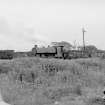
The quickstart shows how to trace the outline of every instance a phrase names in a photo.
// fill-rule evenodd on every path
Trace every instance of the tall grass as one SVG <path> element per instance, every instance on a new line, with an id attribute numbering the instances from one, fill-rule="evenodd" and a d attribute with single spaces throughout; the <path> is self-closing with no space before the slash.
<path id="1" fill-rule="evenodd" d="M 102 88 L 105 86 L 105 76 L 104 72 L 105 66 L 104 67 L 105 62 L 104 60 L 96 59 L 91 59 L 69 60 L 47 59 L 35 58 L 19 58 L 10 61 L 6 61 L 0 62 L 0 88 L 4 101 L 8 102 L 9 103 L 15 103 L 15 105 L 34 105 L 32 104 L 39 105 L 50 104 L 56 102 L 56 101 L 60 101 L 65 97 L 71 97 L 72 95 L 76 97 L 84 97 L 88 94 L 85 92 L 86 88 L 89 88 L 90 90 Z"/>

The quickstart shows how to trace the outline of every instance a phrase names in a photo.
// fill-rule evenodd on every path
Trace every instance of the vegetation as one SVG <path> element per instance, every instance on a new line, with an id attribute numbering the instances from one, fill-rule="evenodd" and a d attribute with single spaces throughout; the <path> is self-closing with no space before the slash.
<path id="1" fill-rule="evenodd" d="M 91 45 L 87 45 L 86 47 L 85 45 L 85 50 L 90 51 L 96 51 L 99 50 L 95 47 L 97 46 Z M 81 50 L 84 50 L 84 47 L 80 47 Z"/>
<path id="2" fill-rule="evenodd" d="M 64 46 L 63 50 L 64 49 L 66 51 L 68 51 L 74 47 L 73 45 L 68 42 L 64 41 L 60 41 L 62 42 L 52 42 L 51 45 L 56 46 Z"/>
<path id="3" fill-rule="evenodd" d="M 6 102 L 15 105 L 53 105 L 57 104 L 64 105 L 103 105 L 105 104 L 101 97 L 103 96 L 103 91 L 105 84 L 105 60 L 97 58 L 87 59 L 67 60 L 57 59 L 49 58 L 51 59 L 39 58 L 29 58 L 25 57 L 23 58 L 19 58 L 11 60 L 0 61 L 0 88 L 3 99 Z"/>

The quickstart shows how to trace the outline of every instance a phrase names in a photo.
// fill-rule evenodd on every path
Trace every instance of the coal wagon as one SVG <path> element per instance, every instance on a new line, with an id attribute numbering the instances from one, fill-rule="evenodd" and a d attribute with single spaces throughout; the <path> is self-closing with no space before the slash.
<path id="1" fill-rule="evenodd" d="M 0 59 L 13 59 L 14 55 L 14 50 L 0 50 Z"/>
<path id="2" fill-rule="evenodd" d="M 83 58 L 87 58 L 91 57 L 91 53 L 87 52 L 89 51 L 79 50 L 70 50 L 66 52 L 64 52 L 64 59 L 72 59 Z"/>

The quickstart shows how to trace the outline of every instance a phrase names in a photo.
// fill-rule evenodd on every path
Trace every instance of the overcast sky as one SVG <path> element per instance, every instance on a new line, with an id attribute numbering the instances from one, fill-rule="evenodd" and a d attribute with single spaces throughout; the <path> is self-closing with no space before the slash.
<path id="1" fill-rule="evenodd" d="M 82 27 L 85 27 L 86 30 L 85 37 L 86 44 L 92 44 L 97 46 L 98 48 L 105 49 L 105 0 L 0 0 L 0 49 L 13 49 L 22 51 L 23 50 L 30 50 L 36 42 L 42 44 L 46 42 L 46 43 L 50 43 L 52 41 L 67 41 L 71 43 L 75 41 L 79 44 L 82 44 Z"/>

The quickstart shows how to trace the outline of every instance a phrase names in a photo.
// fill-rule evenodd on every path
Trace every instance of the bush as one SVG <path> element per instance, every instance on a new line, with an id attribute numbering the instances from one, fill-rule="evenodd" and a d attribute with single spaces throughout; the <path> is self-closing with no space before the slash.
<path id="1" fill-rule="evenodd" d="M 105 100 L 100 97 L 91 97 L 93 98 L 89 98 L 86 105 L 105 105 Z"/>

